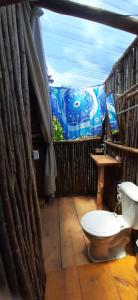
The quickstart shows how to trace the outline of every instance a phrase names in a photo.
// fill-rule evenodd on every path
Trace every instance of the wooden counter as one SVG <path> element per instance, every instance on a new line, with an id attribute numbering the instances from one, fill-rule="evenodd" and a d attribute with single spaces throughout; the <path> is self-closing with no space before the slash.
<path id="1" fill-rule="evenodd" d="M 108 155 L 96 155 L 90 154 L 90 156 L 95 162 L 99 167 L 105 166 L 120 165 L 120 162 Z"/>
<path id="2" fill-rule="evenodd" d="M 104 167 L 111 166 L 120 166 L 121 164 L 121 162 L 115 159 L 108 155 L 96 155 L 90 154 L 90 157 L 94 160 L 98 167 L 98 181 L 97 198 L 97 209 L 102 209 L 103 196 L 104 180 Z"/>

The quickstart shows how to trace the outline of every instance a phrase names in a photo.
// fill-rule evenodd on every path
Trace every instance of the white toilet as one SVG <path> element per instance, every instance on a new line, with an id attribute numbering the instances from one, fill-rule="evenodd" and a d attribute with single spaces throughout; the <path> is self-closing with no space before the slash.
<path id="1" fill-rule="evenodd" d="M 121 204 L 122 208 L 122 215 L 118 215 L 114 213 L 102 210 L 98 210 L 86 213 L 81 220 L 81 225 L 84 232 L 90 241 L 90 245 L 88 251 L 88 255 L 90 260 L 94 262 L 100 262 L 114 259 L 118 259 L 126 256 L 126 252 L 125 247 L 129 243 L 131 235 L 131 229 L 138 229 L 138 187 L 131 182 L 123 182 L 117 188 L 118 192 L 117 196 L 118 200 Z"/>

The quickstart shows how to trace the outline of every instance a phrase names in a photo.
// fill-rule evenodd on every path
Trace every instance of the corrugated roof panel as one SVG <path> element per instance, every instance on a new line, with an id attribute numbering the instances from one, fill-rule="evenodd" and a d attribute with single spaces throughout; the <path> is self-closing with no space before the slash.
<path id="1" fill-rule="evenodd" d="M 54 80 L 54 86 L 80 87 L 79 88 L 91 86 L 103 83 L 110 72 L 113 65 L 120 57 L 128 46 L 134 40 L 135 35 L 97 23 L 73 17 L 62 15 L 45 10 L 45 14 L 41 19 L 43 37 L 45 49 L 46 59 L 48 67 L 48 71 L 52 76 Z M 101 8 L 126 15 L 136 15 L 138 12 L 138 7 L 137 0 L 121 0 L 118 2 L 114 0 L 113 1 L 105 0 L 106 1 L 98 0 L 87 0 L 87 2 L 83 0 L 77 0 L 76 2 L 82 3 Z"/>

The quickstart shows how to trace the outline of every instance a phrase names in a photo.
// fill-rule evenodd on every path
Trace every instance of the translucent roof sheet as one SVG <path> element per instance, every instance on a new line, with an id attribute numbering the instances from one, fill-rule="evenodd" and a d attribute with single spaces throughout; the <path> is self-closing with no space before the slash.
<path id="1" fill-rule="evenodd" d="M 41 19 L 42 29 L 48 72 L 54 80 L 53 86 L 60 86 L 80 88 L 85 87 L 89 87 L 95 85 L 102 84 L 111 71 L 113 65 L 120 57 L 129 45 L 134 40 L 135 35 L 104 25 L 97 23 L 69 16 L 57 14 L 47 10 L 44 10 L 44 15 Z M 138 0 L 121 0 L 117 1 L 113 0 L 112 1 L 108 0 L 76 0 L 75 2 L 86 4 L 122 14 L 129 15 L 137 17 L 138 11 Z"/>

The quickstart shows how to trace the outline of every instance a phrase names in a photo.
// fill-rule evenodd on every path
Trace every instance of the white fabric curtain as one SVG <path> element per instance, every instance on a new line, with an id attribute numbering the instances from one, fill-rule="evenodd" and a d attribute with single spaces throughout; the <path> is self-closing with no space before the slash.
<path id="1" fill-rule="evenodd" d="M 45 166 L 44 185 L 44 189 L 45 195 L 53 196 L 56 190 L 55 179 L 57 175 L 56 161 L 54 148 L 53 141 L 53 129 L 52 116 L 50 106 L 50 96 L 48 80 L 46 65 L 44 53 L 43 48 L 41 33 L 40 22 L 39 18 L 43 13 L 42 9 L 38 8 L 31 10 L 29 4 L 25 3 L 27 4 L 23 4 L 24 21 L 25 37 L 25 44 L 27 53 L 28 65 L 30 74 L 34 89 L 38 104 L 40 114 L 41 118 L 41 125 L 42 131 L 44 138 L 48 145 L 46 155 Z"/>

